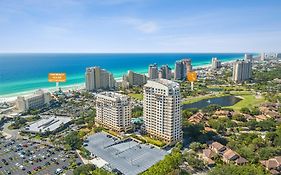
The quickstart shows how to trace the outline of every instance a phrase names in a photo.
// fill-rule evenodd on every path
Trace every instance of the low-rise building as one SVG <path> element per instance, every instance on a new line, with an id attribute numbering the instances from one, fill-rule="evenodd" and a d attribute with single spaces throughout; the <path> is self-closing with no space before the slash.
<path id="1" fill-rule="evenodd" d="M 40 89 L 41 90 L 36 91 L 34 94 L 26 96 L 18 96 L 16 101 L 16 105 L 19 110 L 23 112 L 32 109 L 39 109 L 50 104 L 51 97 L 50 93 Z"/>
<path id="2" fill-rule="evenodd" d="M 188 120 L 190 122 L 194 124 L 200 123 L 204 118 L 204 114 L 200 112 L 197 113 L 191 116 Z"/>
<path id="3" fill-rule="evenodd" d="M 231 112 L 226 110 L 217 110 L 216 112 L 215 110 L 214 116 L 218 117 L 219 118 L 224 118 L 231 117 Z"/>
<path id="4" fill-rule="evenodd" d="M 71 120 L 71 118 L 69 117 L 50 116 L 42 116 L 42 119 L 39 120 L 24 128 L 26 129 L 22 130 L 25 132 L 36 133 L 42 134 L 49 133 L 53 133 L 57 131 L 60 128 L 68 124 Z"/>
<path id="5" fill-rule="evenodd" d="M 204 161 L 204 163 L 208 165 L 210 167 L 214 166 L 215 165 L 215 161 L 213 159 L 215 155 L 215 154 L 212 150 L 208 148 L 209 149 L 204 149 L 202 153 L 202 157 Z"/>
<path id="6" fill-rule="evenodd" d="M 217 154 L 218 154 L 222 155 L 223 153 L 227 148 L 225 146 L 218 142 L 213 142 L 212 144 L 211 142 L 210 149 L 216 153 Z"/>
<path id="7" fill-rule="evenodd" d="M 269 171 L 271 172 L 269 173 L 276 175 L 281 174 L 281 156 L 279 156 L 266 160 L 261 161 L 261 164 Z"/>
<path id="8" fill-rule="evenodd" d="M 221 156 L 222 161 L 226 163 L 230 163 L 232 162 L 236 164 L 237 165 L 242 165 L 248 162 L 245 158 L 242 157 L 237 153 L 231 149 L 225 146 L 220 143 L 216 142 L 213 142 L 209 145 L 209 149 L 220 156 Z"/>
<path id="9" fill-rule="evenodd" d="M 228 149 L 225 151 L 224 152 L 222 156 L 222 160 L 226 163 L 231 163 L 229 162 L 234 161 L 238 159 L 239 157 L 239 155 L 237 153 L 230 149 Z"/>

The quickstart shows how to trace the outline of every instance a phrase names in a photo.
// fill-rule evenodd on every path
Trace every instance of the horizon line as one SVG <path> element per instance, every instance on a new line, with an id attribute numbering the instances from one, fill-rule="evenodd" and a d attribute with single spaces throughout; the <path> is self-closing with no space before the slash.
<path id="1" fill-rule="evenodd" d="M 208 54 L 212 53 L 217 54 L 215 53 L 222 54 L 220 53 L 231 54 L 245 54 L 249 53 L 252 54 L 269 53 L 281 53 L 279 52 L 244 52 L 1 52 L 0 50 L 0 54 L 179 54 L 184 53 L 182 54 L 189 53 L 195 53 Z"/>

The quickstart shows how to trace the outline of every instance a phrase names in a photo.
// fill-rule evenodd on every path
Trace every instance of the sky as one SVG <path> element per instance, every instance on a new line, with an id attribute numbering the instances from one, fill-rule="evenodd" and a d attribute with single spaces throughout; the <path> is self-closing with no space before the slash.
<path id="1" fill-rule="evenodd" d="M 281 52 L 281 0 L 0 0 L 0 52 L 100 52 L 104 53 L 135 52 L 257 52 Z"/>

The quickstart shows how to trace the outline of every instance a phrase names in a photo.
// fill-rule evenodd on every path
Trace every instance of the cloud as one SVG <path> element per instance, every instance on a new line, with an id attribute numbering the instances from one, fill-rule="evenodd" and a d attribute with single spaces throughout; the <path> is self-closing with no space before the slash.
<path id="1" fill-rule="evenodd" d="M 122 18 L 121 21 L 132 26 L 137 30 L 143 33 L 154 33 L 159 30 L 159 26 L 156 22 L 148 20 L 149 21 L 146 21 L 141 19 L 129 17 L 127 18 Z"/>
<path id="2" fill-rule="evenodd" d="M 158 26 L 155 22 L 149 21 L 147 22 L 141 23 L 135 27 L 140 31 L 141 31 L 145 33 L 153 33 L 157 31 L 158 30 Z"/>
<path id="3" fill-rule="evenodd" d="M 43 29 L 44 33 L 51 35 L 62 35 L 66 34 L 70 32 L 68 28 L 61 26 L 45 26 Z"/>
<path id="4" fill-rule="evenodd" d="M 103 5 L 118 5 L 132 3 L 138 3 L 143 1 L 145 0 L 96 0 L 93 2 Z"/>
<path id="5" fill-rule="evenodd" d="M 159 48 L 167 48 L 167 51 L 192 52 L 263 52 L 281 52 L 279 47 L 281 43 L 281 31 L 275 31 L 267 32 L 257 31 L 259 32 L 245 33 L 238 33 L 216 34 L 202 34 L 201 36 L 193 35 L 167 35 L 154 37 L 150 37 L 152 43 L 158 43 Z"/>

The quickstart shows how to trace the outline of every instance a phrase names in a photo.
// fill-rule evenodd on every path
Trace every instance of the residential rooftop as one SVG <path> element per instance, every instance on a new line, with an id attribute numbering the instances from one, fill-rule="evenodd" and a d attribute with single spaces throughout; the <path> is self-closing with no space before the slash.
<path id="1" fill-rule="evenodd" d="M 129 97 L 126 95 L 121 94 L 107 91 L 106 92 L 102 92 L 98 94 L 97 93 L 97 97 L 105 98 L 113 101 L 118 100 L 127 100 Z"/>

